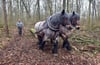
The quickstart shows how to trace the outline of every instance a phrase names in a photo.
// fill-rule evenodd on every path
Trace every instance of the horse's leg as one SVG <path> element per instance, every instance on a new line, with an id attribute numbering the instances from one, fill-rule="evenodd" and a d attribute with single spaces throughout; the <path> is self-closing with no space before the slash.
<path id="1" fill-rule="evenodd" d="M 53 43 L 53 39 L 50 39 L 50 43 L 52 44 Z"/>
<path id="2" fill-rule="evenodd" d="M 58 52 L 58 38 L 56 38 L 53 42 L 54 44 L 54 48 L 53 46 L 52 52 L 53 54 L 57 54 Z"/>
<path id="3" fill-rule="evenodd" d="M 65 48 L 70 51 L 72 49 L 68 40 L 68 37 L 66 35 L 64 38 L 64 36 L 60 34 L 61 38 L 63 39 L 63 43 L 62 48 Z"/>
<path id="4" fill-rule="evenodd" d="M 62 48 L 65 48 L 66 46 L 66 41 L 67 37 L 65 38 L 61 33 L 60 36 L 63 40 L 63 43 Z"/>
<path id="5" fill-rule="evenodd" d="M 53 52 L 54 54 L 58 52 L 58 41 L 55 41 L 54 44 L 54 46 L 52 50 L 52 54 Z"/>
<path id="6" fill-rule="evenodd" d="M 44 46 L 46 41 L 43 41 L 43 39 L 39 46 L 39 49 L 44 50 Z"/>
<path id="7" fill-rule="evenodd" d="M 65 48 L 66 46 L 66 41 L 64 39 L 63 42 L 62 48 Z"/>
<path id="8" fill-rule="evenodd" d="M 40 45 L 41 44 L 43 39 L 42 36 L 38 35 L 37 34 L 38 40 L 38 45 Z"/>
<path id="9" fill-rule="evenodd" d="M 68 40 L 68 38 L 66 38 L 63 42 L 63 47 L 65 48 L 69 51 L 71 51 L 71 49 L 72 49 Z"/>
<path id="10" fill-rule="evenodd" d="M 44 50 L 44 48 L 46 41 L 48 37 L 45 35 L 45 36 L 40 39 L 42 39 L 40 45 L 39 44 L 39 49 Z"/>

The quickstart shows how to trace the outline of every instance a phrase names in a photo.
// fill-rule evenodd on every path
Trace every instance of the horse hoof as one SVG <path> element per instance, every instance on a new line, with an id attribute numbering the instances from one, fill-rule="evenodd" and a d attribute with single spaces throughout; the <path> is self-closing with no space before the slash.
<path id="1" fill-rule="evenodd" d="M 57 54 L 52 54 L 56 57 L 59 55 Z"/>
<path id="2" fill-rule="evenodd" d="M 44 49 L 42 47 L 38 47 L 40 48 L 38 49 L 43 51 Z"/>
<path id="3" fill-rule="evenodd" d="M 62 46 L 62 48 L 66 48 L 66 46 Z"/>
<path id="4" fill-rule="evenodd" d="M 72 49 L 72 48 L 68 46 L 68 47 L 65 48 L 69 51 L 73 50 Z"/>

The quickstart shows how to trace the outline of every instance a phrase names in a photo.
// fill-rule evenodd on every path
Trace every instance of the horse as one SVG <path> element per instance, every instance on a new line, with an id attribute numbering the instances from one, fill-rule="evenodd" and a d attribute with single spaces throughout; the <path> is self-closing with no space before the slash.
<path id="1" fill-rule="evenodd" d="M 61 28 L 61 26 L 66 26 L 66 25 L 70 28 L 69 16 L 68 15 L 65 11 L 66 10 L 62 10 L 62 11 L 52 15 L 45 20 L 47 21 L 41 21 L 36 23 L 34 28 L 35 28 L 37 35 L 38 39 L 39 43 L 38 41 L 39 47 L 40 50 L 44 50 L 44 46 L 47 40 L 48 39 L 52 40 L 53 46 L 52 53 L 56 54 L 58 52 L 57 48 L 58 50 L 58 45 L 59 35 L 60 33 L 59 32 Z"/>
<path id="2" fill-rule="evenodd" d="M 70 30 L 71 31 L 74 29 L 79 30 L 80 28 L 80 17 L 78 13 L 75 13 L 74 10 L 72 14 L 69 14 L 69 17 L 71 25 L 72 26 Z M 63 39 L 63 43 L 62 48 L 65 48 L 70 51 L 72 50 L 72 46 L 71 48 L 69 41 L 68 40 L 68 32 L 66 32 L 66 29 L 68 28 L 63 27 L 63 30 L 60 34 L 61 38 Z M 63 36 L 63 34 L 64 34 L 64 35 Z"/>

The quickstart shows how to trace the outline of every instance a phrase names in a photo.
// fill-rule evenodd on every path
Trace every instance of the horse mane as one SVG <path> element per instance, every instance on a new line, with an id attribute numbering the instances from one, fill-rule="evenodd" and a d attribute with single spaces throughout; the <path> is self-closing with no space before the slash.
<path id="1" fill-rule="evenodd" d="M 63 15 L 65 12 L 64 8 L 61 13 Z"/>
<path id="2" fill-rule="evenodd" d="M 73 11 L 72 15 L 75 15 L 75 11 Z"/>

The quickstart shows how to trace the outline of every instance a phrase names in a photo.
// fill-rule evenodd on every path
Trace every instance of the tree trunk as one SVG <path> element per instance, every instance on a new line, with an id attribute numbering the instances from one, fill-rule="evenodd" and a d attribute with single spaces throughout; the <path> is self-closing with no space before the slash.
<path id="1" fill-rule="evenodd" d="M 37 0 L 38 10 L 37 8 L 38 14 L 38 18 L 40 21 L 40 0 Z"/>
<path id="2" fill-rule="evenodd" d="M 91 25 L 91 1 L 89 0 L 89 20 L 88 18 L 89 22 L 88 20 L 89 24 L 88 22 L 89 26 L 90 29 Z"/>
<path id="3" fill-rule="evenodd" d="M 12 0 L 9 0 L 9 20 L 11 23 L 13 18 L 12 13 L 13 13 L 12 10 Z"/>
<path id="4" fill-rule="evenodd" d="M 80 0 L 76 0 L 76 12 L 80 14 L 80 9 L 81 5 L 80 4 Z"/>
<path id="5" fill-rule="evenodd" d="M 30 12 L 30 11 L 24 1 L 25 0 L 21 0 L 21 2 L 22 2 L 24 7 L 25 7 L 26 12 L 28 16 L 29 19 L 31 17 Z"/>
<path id="6" fill-rule="evenodd" d="M 91 25 L 93 28 L 94 21 L 95 23 L 96 15 L 96 6 L 95 8 L 96 3 L 95 0 L 93 0 L 92 3 L 92 21 Z"/>
<path id="7" fill-rule="evenodd" d="M 66 0 L 63 0 L 63 8 L 65 11 L 66 5 Z"/>
<path id="8" fill-rule="evenodd" d="M 95 0 L 89 0 L 89 21 L 90 29 L 92 29 L 93 22 L 94 21 L 92 21 L 91 21 L 91 17 L 92 17 L 92 19 L 93 20 L 94 13 L 93 7 L 92 10 L 91 9 L 91 3 L 92 5 L 93 6 L 94 6 L 92 2 Z M 91 13 L 93 15 L 91 16 Z"/>
<path id="9" fill-rule="evenodd" d="M 6 6 L 6 0 L 2 0 L 3 6 L 2 4 L 3 9 L 4 19 L 5 24 L 4 29 L 5 27 L 6 36 L 9 36 L 9 32 L 8 25 L 7 17 Z"/>
<path id="10" fill-rule="evenodd" d="M 56 12 L 56 8 L 57 10 L 56 5 L 57 0 L 55 0 L 55 14 Z"/>
<path id="11" fill-rule="evenodd" d="M 69 14 L 69 0 L 67 0 L 67 11 Z"/>

